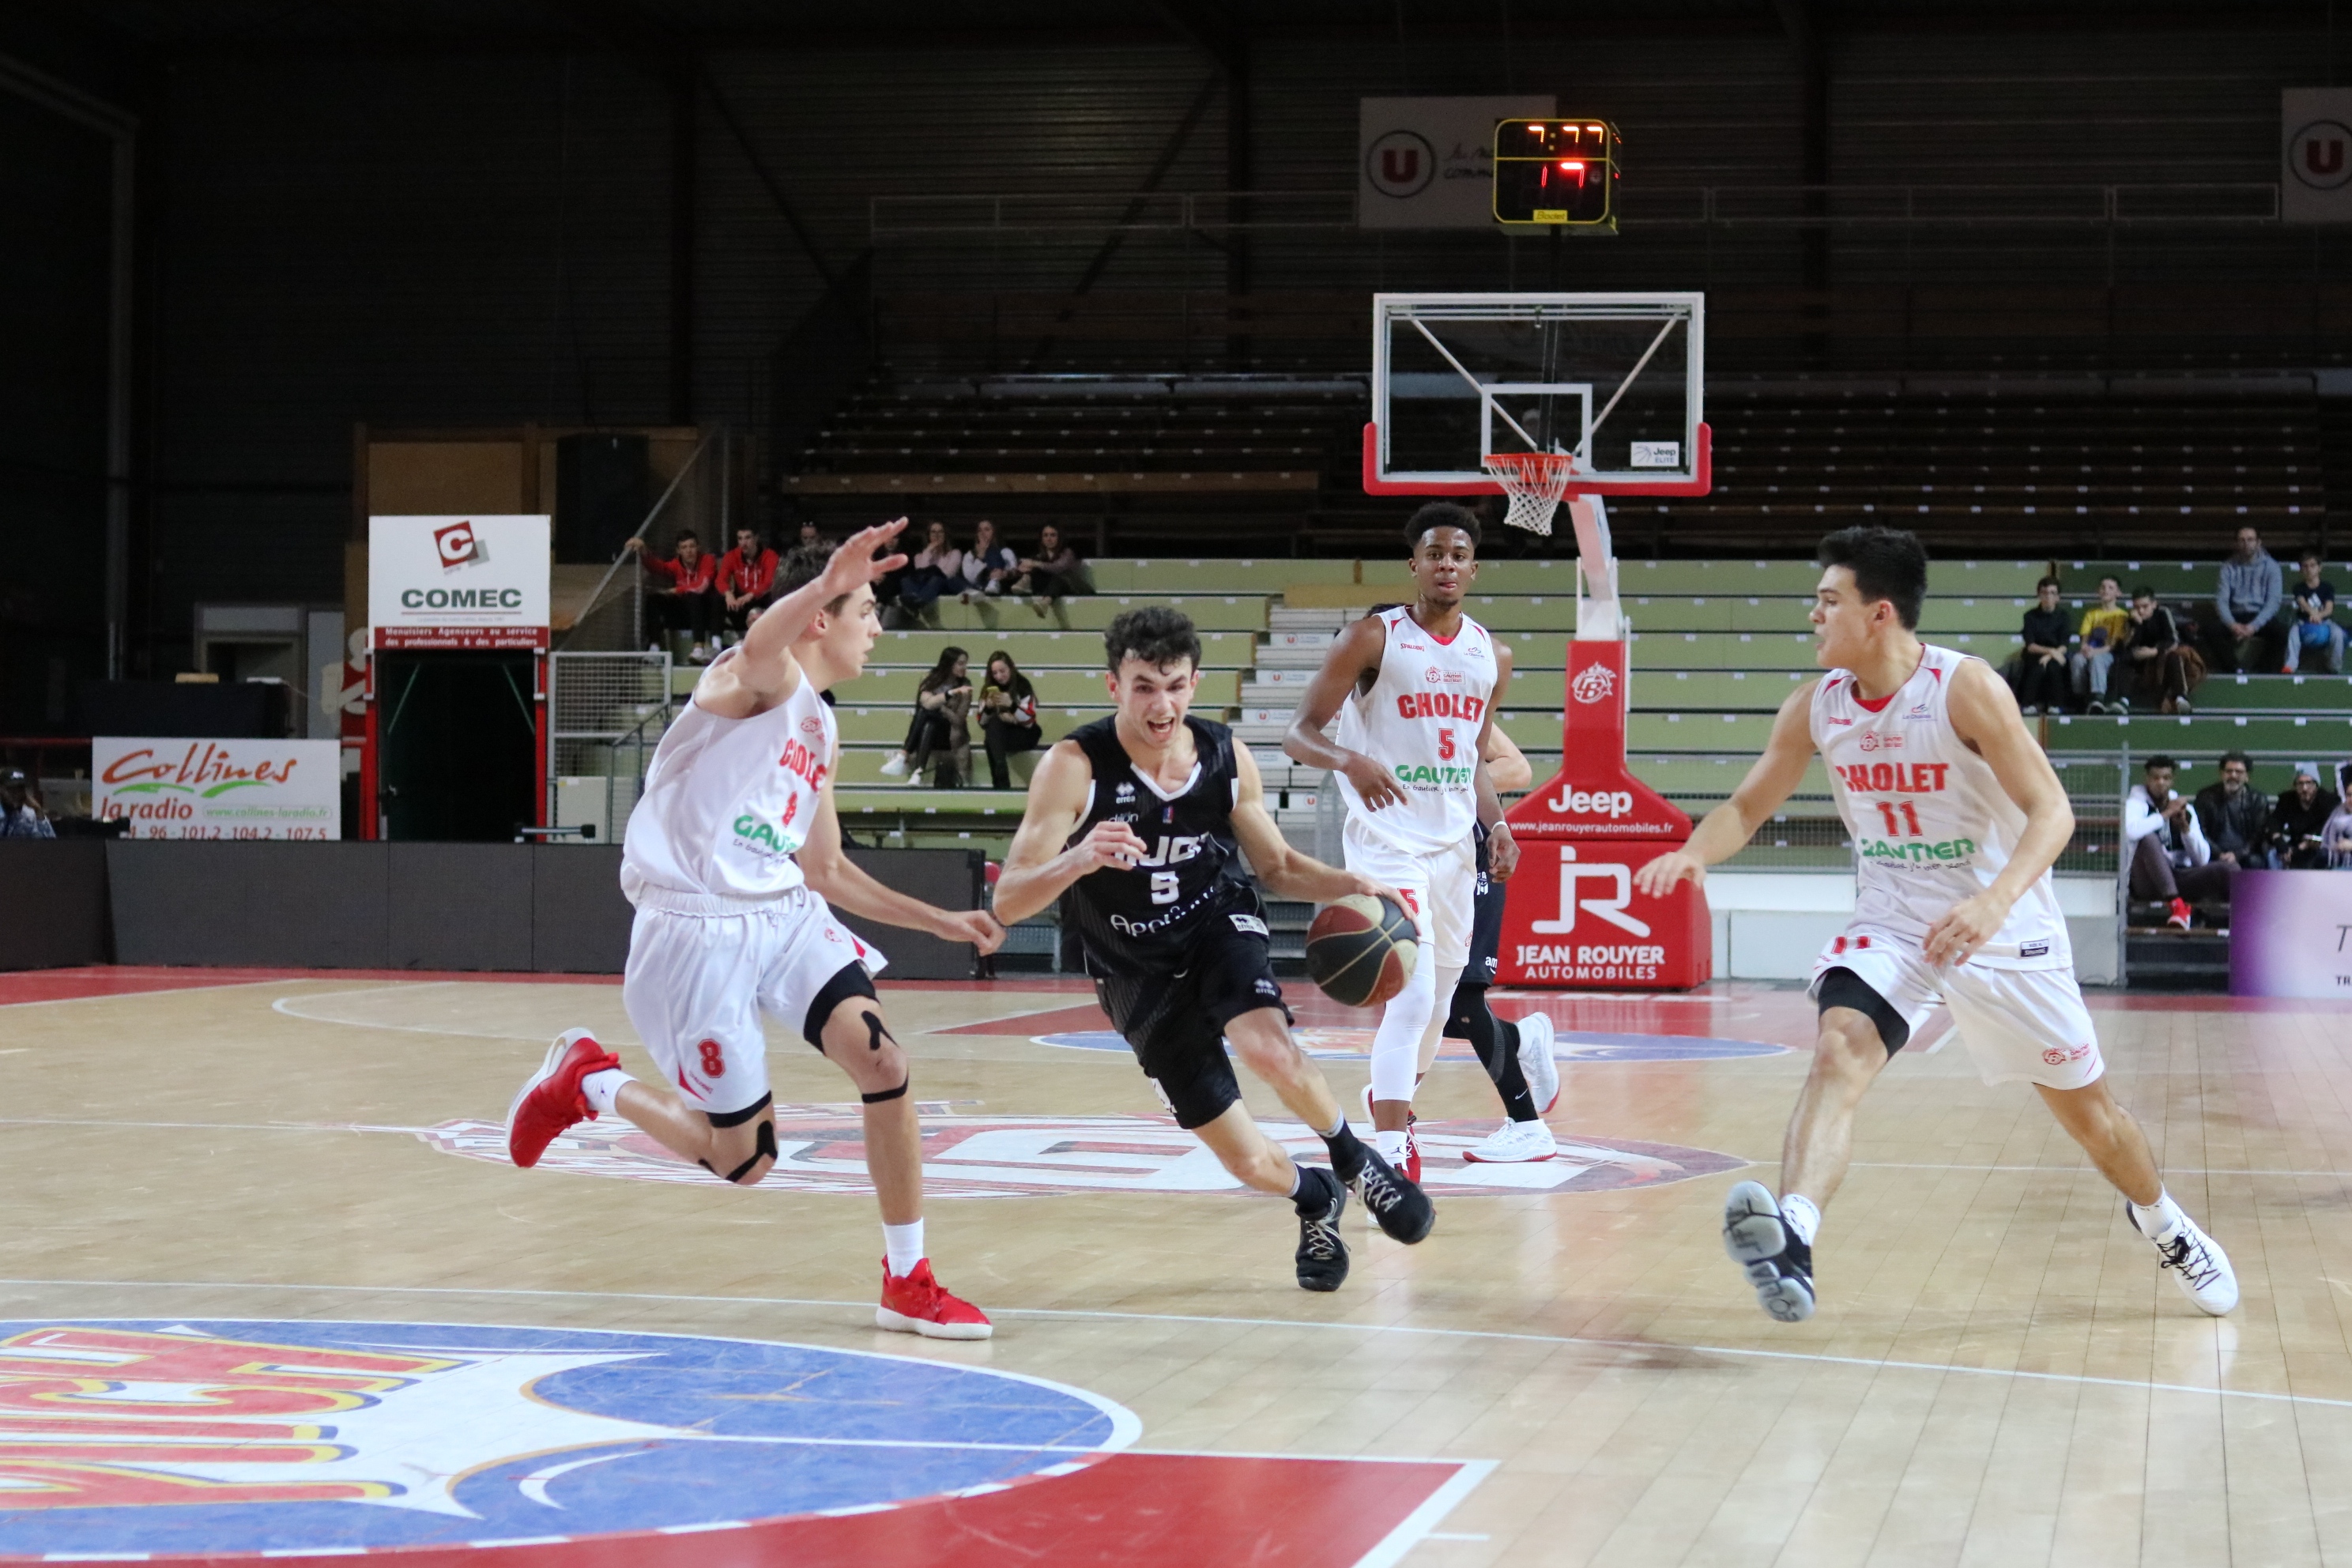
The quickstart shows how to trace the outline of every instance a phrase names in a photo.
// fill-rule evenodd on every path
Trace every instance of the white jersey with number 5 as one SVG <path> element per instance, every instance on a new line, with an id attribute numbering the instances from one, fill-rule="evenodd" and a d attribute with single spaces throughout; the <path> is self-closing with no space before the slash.
<path id="1" fill-rule="evenodd" d="M 1969 656 L 1925 645 L 1921 663 L 1903 687 L 1881 703 L 1864 701 L 1851 671 L 1833 671 L 1818 683 L 1811 707 L 1811 736 L 1828 766 L 1833 797 L 1857 853 L 1857 898 L 1853 927 L 1881 931 L 1915 944 L 1956 904 L 1987 889 L 2005 868 L 2025 826 L 2025 815 L 2007 795 L 1990 764 L 1960 741 L 1949 721 L 1950 681 Z M 2046 872 L 2019 899 L 1996 935 L 1971 960 L 1998 968 L 2071 968 L 2068 931 Z"/>
<path id="2" fill-rule="evenodd" d="M 792 695 L 773 709 L 743 720 L 726 720 L 692 701 L 663 736 L 625 833 L 622 883 L 632 901 L 642 903 L 645 889 L 700 898 L 709 905 L 704 912 L 779 898 L 804 884 L 794 855 L 807 839 L 834 754 L 835 729 L 833 712 L 804 676 Z M 730 649 L 720 661 L 740 656 Z"/>
<path id="3" fill-rule="evenodd" d="M 1370 812 L 1343 773 L 1333 775 L 1352 819 L 1364 833 L 1418 855 L 1469 844 L 1476 818 L 1475 773 L 1479 741 L 1498 675 L 1497 660 L 1487 630 L 1465 615 L 1454 637 L 1441 641 L 1415 622 L 1405 606 L 1383 612 L 1384 648 L 1379 674 L 1369 692 L 1352 693 L 1339 713 L 1338 744 L 1372 758 L 1392 775 L 1407 799 Z"/>

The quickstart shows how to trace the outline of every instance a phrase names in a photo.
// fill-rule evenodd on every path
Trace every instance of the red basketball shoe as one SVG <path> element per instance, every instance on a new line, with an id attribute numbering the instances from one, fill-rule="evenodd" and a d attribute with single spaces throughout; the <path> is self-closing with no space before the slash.
<path id="1" fill-rule="evenodd" d="M 916 1333 L 929 1338 L 953 1340 L 984 1340 L 992 1336 L 992 1325 L 983 1313 L 938 1285 L 927 1258 L 904 1277 L 892 1277 L 885 1260 L 882 1297 L 876 1312 L 876 1323 L 882 1329 Z"/>
<path id="2" fill-rule="evenodd" d="M 586 1102 L 580 1083 L 587 1074 L 620 1067 L 617 1056 L 605 1050 L 587 1031 L 574 1029 L 557 1037 L 540 1068 L 528 1079 L 511 1105 L 507 1121 L 509 1155 L 513 1164 L 525 1169 L 536 1164 L 552 1140 L 569 1127 L 598 1115 Z"/>

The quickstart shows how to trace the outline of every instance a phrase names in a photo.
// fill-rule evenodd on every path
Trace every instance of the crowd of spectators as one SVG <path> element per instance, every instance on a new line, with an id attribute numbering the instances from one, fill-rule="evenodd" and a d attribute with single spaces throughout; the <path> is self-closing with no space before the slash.
<path id="1" fill-rule="evenodd" d="M 2134 906 L 2158 906 L 2167 923 L 2186 931 L 2200 915 L 2210 925 L 2227 924 L 2231 878 L 2241 869 L 2352 869 L 2352 804 L 2344 793 L 2352 784 L 2352 763 L 2340 764 L 2332 784 L 2316 763 L 2296 763 L 2291 787 L 2274 799 L 2252 784 L 2250 759 L 2234 751 L 2221 757 L 2218 780 L 2189 797 L 2173 788 L 2178 766 L 2169 756 L 2150 756 L 2125 802 L 2121 836 L 2128 867 L 2127 894 Z"/>

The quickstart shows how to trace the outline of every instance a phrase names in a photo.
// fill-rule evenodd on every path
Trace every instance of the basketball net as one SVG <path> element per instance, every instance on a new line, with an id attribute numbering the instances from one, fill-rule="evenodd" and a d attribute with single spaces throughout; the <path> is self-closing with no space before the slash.
<path id="1" fill-rule="evenodd" d="M 1500 483 L 1509 500 L 1504 523 L 1543 536 L 1550 536 L 1555 510 L 1570 482 L 1573 467 L 1573 458 L 1564 453 L 1521 452 L 1485 455 L 1482 467 Z"/>

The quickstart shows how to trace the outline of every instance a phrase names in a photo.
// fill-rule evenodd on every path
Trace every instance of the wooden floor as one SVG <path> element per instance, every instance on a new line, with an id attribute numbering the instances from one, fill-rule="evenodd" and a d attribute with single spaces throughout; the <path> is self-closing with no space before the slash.
<path id="1" fill-rule="evenodd" d="M 552 979 L 111 971 L 0 980 L 0 1325 L 328 1321 L 631 1331 L 857 1351 L 1040 1379 L 1133 1414 L 1120 1441 L 1146 1455 L 1446 1461 L 1415 1468 L 1329 1467 L 1273 1475 L 1418 1477 L 1378 1529 L 1264 1549 L 1262 1562 L 1473 1564 L 2352 1563 L 2352 1070 L 2344 1006 L 2094 996 L 2112 1083 L 2149 1130 L 2174 1193 L 2231 1251 L 2244 1291 L 2232 1318 L 2204 1319 L 2162 1278 L 2105 1187 L 2023 1087 L 1984 1088 L 1960 1047 L 1898 1058 L 1864 1107 L 1853 1172 L 1817 1242 L 1822 1309 L 1803 1326 L 1767 1321 L 1718 1245 L 1716 1213 L 1739 1171 L 1767 1182 L 1806 1058 L 1811 1010 L 1795 990 L 1732 983 L 1682 1000 L 1505 996 L 1499 1012 L 1546 1006 L 1577 1048 L 1552 1124 L 1580 1152 L 1537 1189 L 1480 1186 L 1457 1152 L 1498 1114 L 1476 1063 L 1449 1053 L 1421 1096 L 1440 1218 L 1432 1238 L 1410 1250 L 1350 1223 L 1355 1273 L 1335 1296 L 1294 1287 L 1288 1205 L 1214 1186 L 1125 1054 L 1104 1048 L 1084 989 L 1050 982 L 884 986 L 933 1136 L 930 1251 L 943 1280 L 995 1316 L 992 1343 L 939 1344 L 874 1331 L 877 1221 L 858 1183 L 846 1084 L 798 1040 L 772 1031 L 771 1062 L 792 1157 L 761 1190 L 721 1187 L 596 1123 L 530 1173 L 502 1163 L 494 1126 L 553 1033 L 586 1025 L 645 1072 L 614 984 Z M 0 1556 L 76 1551 L 77 1510 L 16 1507 L 35 1491 L 0 1439 Z M 1365 1081 L 1360 1016 L 1321 1005 L 1303 1017 L 1346 1104 Z M 1072 1537 L 1032 1561 L 1120 1561 Z M 113 1523 L 91 1523 L 87 1551 L 126 1551 Z M 1342 1489 L 1327 1494 L 1334 1518 L 1378 1507 Z M 926 1560 L 904 1541 L 866 1562 Z"/>

